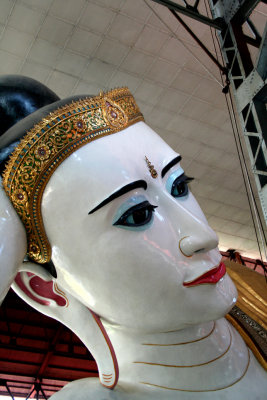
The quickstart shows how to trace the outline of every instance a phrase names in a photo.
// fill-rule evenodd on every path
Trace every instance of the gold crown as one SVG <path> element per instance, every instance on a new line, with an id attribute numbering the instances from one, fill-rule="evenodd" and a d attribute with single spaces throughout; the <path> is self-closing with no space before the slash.
<path id="1" fill-rule="evenodd" d="M 120 131 L 133 124 L 145 120 L 128 88 L 118 88 L 97 96 L 80 100 L 64 106 L 56 110 L 45 117 L 30 130 L 24 137 L 11 155 L 3 176 L 3 185 L 6 192 L 12 202 L 26 229 L 28 246 L 28 257 L 39 263 L 45 263 L 51 260 L 51 247 L 45 232 L 41 212 L 41 200 L 46 185 L 54 171 L 67 157 L 79 148 L 92 141 L 110 134 Z"/>

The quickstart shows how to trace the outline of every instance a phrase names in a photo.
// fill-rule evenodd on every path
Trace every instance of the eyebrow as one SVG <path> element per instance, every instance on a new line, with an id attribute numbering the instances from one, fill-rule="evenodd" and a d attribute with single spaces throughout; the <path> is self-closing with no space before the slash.
<path id="1" fill-rule="evenodd" d="M 93 209 L 92 210 L 88 212 L 88 215 L 93 213 L 113 200 L 132 190 L 138 188 L 143 188 L 145 191 L 147 188 L 147 183 L 143 180 L 137 180 L 126 185 L 117 191 L 115 192 L 105 199 Z"/>
<path id="2" fill-rule="evenodd" d="M 162 179 L 166 174 L 173 166 L 181 161 L 182 157 L 180 155 L 176 157 L 172 160 L 162 169 L 161 175 Z"/>

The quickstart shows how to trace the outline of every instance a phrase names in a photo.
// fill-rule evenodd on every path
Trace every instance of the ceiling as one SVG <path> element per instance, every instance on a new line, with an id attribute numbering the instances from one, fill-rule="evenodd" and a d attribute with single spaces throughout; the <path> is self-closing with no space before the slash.
<path id="1" fill-rule="evenodd" d="M 228 112 L 220 81 L 220 74 L 218 69 L 167 9 L 148 0 L 47 0 L 0 0 L 0 74 L 22 74 L 40 80 L 62 97 L 77 94 L 98 94 L 100 90 L 105 90 L 119 86 L 128 86 L 134 95 L 149 125 L 155 130 L 178 152 L 183 155 L 183 167 L 189 176 L 195 177 L 192 189 L 208 219 L 209 223 L 219 236 L 221 250 L 235 248 L 243 255 L 253 258 L 260 258 Z M 183 16 L 183 18 L 214 54 L 214 48 L 209 27 Z M 252 17 L 259 31 L 263 32 L 267 12 L 266 5 L 260 3 L 254 11 Z M 206 15 L 205 2 L 201 0 L 201 12 Z"/>
<path id="2" fill-rule="evenodd" d="M 6 382 L 10 391 L 15 398 L 26 398 L 34 388 L 34 383 L 41 383 L 41 387 L 47 398 L 61 389 L 68 383 L 74 380 L 91 377 L 98 377 L 97 364 L 85 346 L 74 333 L 57 321 L 42 314 L 30 307 L 11 290 L 10 290 L 0 308 L 0 400 L 2 395 L 7 396 Z M 36 392 L 29 398 L 37 398 Z M 40 392 L 39 400 L 44 398 Z"/>

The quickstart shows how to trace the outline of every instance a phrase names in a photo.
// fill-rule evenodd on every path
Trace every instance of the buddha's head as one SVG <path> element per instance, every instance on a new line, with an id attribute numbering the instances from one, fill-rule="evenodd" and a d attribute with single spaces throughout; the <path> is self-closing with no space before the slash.
<path id="1" fill-rule="evenodd" d="M 144 123 L 143 118 L 133 98 L 127 89 L 117 89 L 106 94 L 65 103 L 59 110 L 56 102 L 52 114 L 39 112 L 39 121 L 36 126 L 36 116 L 28 117 L 28 133 L 14 151 L 3 178 L 5 191 L 22 220 L 27 233 L 28 249 L 28 258 L 39 265 L 52 261 L 56 272 L 57 285 L 106 321 L 129 329 L 157 332 L 178 329 L 219 318 L 227 313 L 235 303 L 236 291 L 221 262 L 217 236 L 211 228 L 188 186 L 190 179 L 182 168 L 180 155 L 174 151 L 152 130 Z"/>
<path id="2" fill-rule="evenodd" d="M 75 291 L 76 296 L 97 314 L 116 324 L 141 330 L 158 331 L 170 330 L 221 317 L 231 308 L 236 294 L 232 284 L 222 267 L 217 238 L 188 187 L 188 179 L 180 164 L 180 156 L 143 122 L 139 122 L 118 133 L 95 141 L 77 150 L 56 169 L 47 185 L 43 195 L 41 208 L 46 232 L 52 247 L 52 258 L 60 284 L 69 292 Z M 218 267 L 214 276 L 195 281 L 199 277 Z"/>

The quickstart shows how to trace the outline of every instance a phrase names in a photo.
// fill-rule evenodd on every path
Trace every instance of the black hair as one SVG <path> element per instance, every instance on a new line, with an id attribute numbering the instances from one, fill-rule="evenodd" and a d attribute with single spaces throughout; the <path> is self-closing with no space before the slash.
<path id="1" fill-rule="evenodd" d="M 25 133 L 23 130 L 11 130 L 9 129 L 23 119 L 37 110 L 47 105 L 55 102 L 59 100 L 59 97 L 51 90 L 40 82 L 28 77 L 17 75 L 4 75 L 0 77 L 0 144 L 0 174 L 2 175 L 7 160 L 9 156 L 13 151 Z"/>
<path id="2" fill-rule="evenodd" d="M 2 174 L 9 156 L 14 150 L 26 132 L 24 129 L 11 129 L 17 124 L 22 125 L 20 122 L 36 111 L 52 103 L 54 103 L 60 100 L 58 96 L 51 90 L 41 83 L 31 78 L 18 75 L 5 75 L 0 77 L 0 118 L 1 122 L 0 127 L 0 176 Z M 53 275 L 52 276 L 57 277 L 56 269 L 52 261 L 50 261 L 42 266 Z M 25 257 L 25 261 L 29 260 Z"/>

